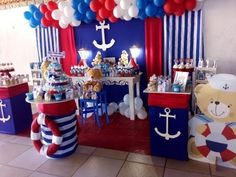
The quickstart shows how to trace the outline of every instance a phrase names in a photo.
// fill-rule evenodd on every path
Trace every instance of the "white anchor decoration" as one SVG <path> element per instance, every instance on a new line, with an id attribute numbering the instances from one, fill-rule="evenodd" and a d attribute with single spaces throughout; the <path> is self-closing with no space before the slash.
<path id="1" fill-rule="evenodd" d="M 4 123 L 9 120 L 11 120 L 9 119 L 11 118 L 9 114 L 8 117 L 5 117 L 3 111 L 3 107 L 6 107 L 6 104 L 3 104 L 3 102 L 0 98 L 0 106 L 2 118 L 1 116 L 0 121 L 2 121 Z"/>
<path id="2" fill-rule="evenodd" d="M 179 130 L 175 135 L 173 135 L 169 134 L 169 118 L 174 118 L 175 120 L 176 116 L 177 115 L 170 115 L 171 110 L 169 109 L 171 108 L 165 108 L 164 111 L 166 114 L 163 114 L 159 113 L 159 117 L 165 117 L 166 119 L 166 132 L 164 133 L 159 132 L 157 127 L 154 129 L 157 134 L 163 137 L 165 137 L 166 140 L 169 140 L 171 138 L 173 139 L 178 137 L 181 133 Z"/>
<path id="3" fill-rule="evenodd" d="M 104 51 L 106 51 L 106 49 L 110 48 L 114 45 L 115 41 L 114 39 L 111 39 L 110 43 L 106 44 L 105 37 L 105 29 L 109 29 L 108 30 L 110 29 L 110 25 L 109 24 L 105 25 L 105 21 L 101 22 L 99 22 L 100 24 L 100 26 L 96 25 L 96 31 L 99 30 L 101 30 L 102 40 L 102 44 L 98 44 L 96 40 L 93 40 L 93 43 L 96 48 L 101 49 Z"/>

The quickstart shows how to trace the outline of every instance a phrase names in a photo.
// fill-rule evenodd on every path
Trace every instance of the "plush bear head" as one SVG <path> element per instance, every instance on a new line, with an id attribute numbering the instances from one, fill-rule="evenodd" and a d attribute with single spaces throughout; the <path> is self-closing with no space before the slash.
<path id="1" fill-rule="evenodd" d="M 102 83 L 101 81 L 102 77 L 102 73 L 100 69 L 96 68 L 89 68 L 86 73 L 89 78 L 90 76 L 90 79 L 88 81 L 83 84 L 83 88 L 84 92 L 92 91 L 95 92 L 100 92 L 102 88 Z"/>
<path id="2" fill-rule="evenodd" d="M 102 73 L 100 69 L 96 68 L 90 68 L 87 70 L 87 74 L 86 72 L 87 76 L 88 76 L 93 80 L 101 80 L 102 78 Z"/>
<path id="3" fill-rule="evenodd" d="M 197 100 L 197 104 L 202 113 L 204 114 L 215 121 L 220 122 L 235 122 L 236 120 L 236 76 L 229 74 L 218 74 L 209 79 L 209 83 L 207 84 L 199 84 L 195 89 L 195 95 Z"/>

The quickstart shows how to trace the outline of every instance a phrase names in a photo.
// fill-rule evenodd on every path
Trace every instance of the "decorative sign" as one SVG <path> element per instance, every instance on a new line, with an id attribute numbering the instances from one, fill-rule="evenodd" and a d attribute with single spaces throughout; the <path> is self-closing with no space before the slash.
<path id="1" fill-rule="evenodd" d="M 166 132 L 164 133 L 159 132 L 157 127 L 154 128 L 156 129 L 154 129 L 156 133 L 162 137 L 165 137 L 166 140 L 169 140 L 171 138 L 173 139 L 178 137 L 181 133 L 179 130 L 175 135 L 173 135 L 169 134 L 169 118 L 174 118 L 175 120 L 176 116 L 177 115 L 170 115 L 171 110 L 169 109 L 171 108 L 165 108 L 164 111 L 166 114 L 163 114 L 159 113 L 159 117 L 163 117 L 166 118 Z"/>
<path id="2" fill-rule="evenodd" d="M 1 114 L 0 121 L 2 121 L 4 123 L 9 120 L 11 120 L 9 119 L 11 118 L 9 114 L 8 117 L 5 117 L 3 110 L 3 107 L 6 107 L 6 104 L 3 104 L 3 102 L 0 98 L 0 106 Z"/>
<path id="3" fill-rule="evenodd" d="M 65 52 L 63 51 L 64 52 L 59 52 L 49 51 L 47 56 L 49 57 L 56 58 L 65 58 Z"/>
<path id="4" fill-rule="evenodd" d="M 115 41 L 114 39 L 111 39 L 110 43 L 106 44 L 105 37 L 105 29 L 109 29 L 108 30 L 110 29 L 110 25 L 109 24 L 105 25 L 105 21 L 101 22 L 99 22 L 100 24 L 100 26 L 96 25 L 96 31 L 99 30 L 101 30 L 102 40 L 102 44 L 98 44 L 96 40 L 93 41 L 94 46 L 99 49 L 103 49 L 101 50 L 106 51 L 106 49 L 110 48 L 114 45 Z"/>

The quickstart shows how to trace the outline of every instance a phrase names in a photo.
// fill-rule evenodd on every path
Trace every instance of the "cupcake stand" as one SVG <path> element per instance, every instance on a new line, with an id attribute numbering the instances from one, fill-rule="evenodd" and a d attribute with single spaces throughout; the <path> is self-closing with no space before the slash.
<path id="1" fill-rule="evenodd" d="M 77 135 L 78 127 L 78 123 L 76 113 L 76 104 L 74 99 L 66 99 L 59 101 L 32 101 L 26 98 L 27 103 L 36 104 L 37 108 L 40 113 L 33 121 L 31 127 L 31 139 L 35 147 L 40 154 L 48 158 L 62 158 L 70 155 L 75 152 L 78 145 L 78 139 Z"/>

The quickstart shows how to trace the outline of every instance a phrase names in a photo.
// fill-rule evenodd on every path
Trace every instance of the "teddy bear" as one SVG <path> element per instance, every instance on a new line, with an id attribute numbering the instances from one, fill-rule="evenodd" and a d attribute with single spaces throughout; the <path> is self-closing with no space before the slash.
<path id="1" fill-rule="evenodd" d="M 120 57 L 118 62 L 118 66 L 124 67 L 128 65 L 129 61 L 128 63 L 128 53 L 124 50 L 123 50 Z"/>
<path id="2" fill-rule="evenodd" d="M 47 76 L 48 67 L 51 62 L 52 61 L 46 60 L 44 61 L 43 61 L 40 67 L 41 69 L 43 79 L 46 80 Z"/>
<path id="3" fill-rule="evenodd" d="M 148 91 L 157 91 L 157 76 L 154 74 L 150 77 L 149 82 L 147 88 Z"/>
<path id="4" fill-rule="evenodd" d="M 236 168 L 236 76 L 229 74 L 217 74 L 208 79 L 208 84 L 198 84 L 194 90 L 195 98 L 196 96 L 197 105 L 201 112 L 201 114 L 197 114 L 189 120 L 190 136 L 188 143 L 189 158 L 215 164 L 232 168 Z"/>
<path id="5" fill-rule="evenodd" d="M 96 68 L 89 68 L 86 73 L 89 78 L 88 81 L 85 82 L 82 87 L 83 89 L 83 96 L 86 98 L 96 98 L 96 93 L 100 92 L 102 89 L 102 73 L 100 69 Z"/>
<path id="6" fill-rule="evenodd" d="M 91 66 L 99 66 L 102 62 L 102 55 L 100 51 L 98 51 L 96 55 L 91 64 L 93 65 Z"/>

